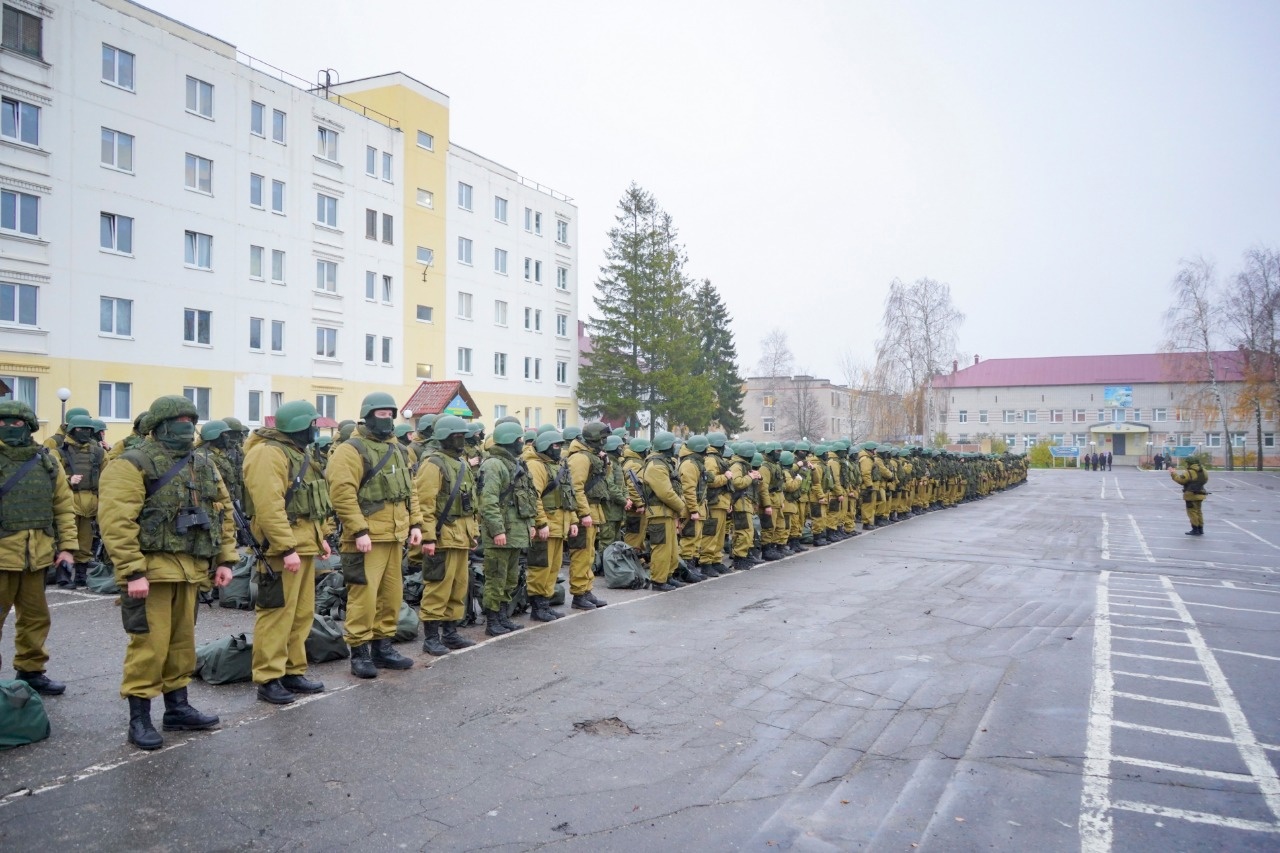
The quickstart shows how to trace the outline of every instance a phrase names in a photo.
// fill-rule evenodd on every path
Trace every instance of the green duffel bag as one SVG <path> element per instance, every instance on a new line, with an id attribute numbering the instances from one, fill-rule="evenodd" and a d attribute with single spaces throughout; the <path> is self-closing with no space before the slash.
<path id="1" fill-rule="evenodd" d="M 418 637 L 420 622 L 418 610 L 407 602 L 402 601 L 397 621 L 396 632 L 392 642 L 405 642 L 413 640 Z"/>
<path id="2" fill-rule="evenodd" d="M 415 607 L 420 605 L 424 589 L 424 584 L 422 578 L 422 571 L 418 571 L 404 575 L 402 580 L 403 594 L 403 600 L 407 603 Z"/>
<path id="3" fill-rule="evenodd" d="M 232 570 L 232 580 L 227 586 L 220 589 L 219 599 L 221 607 L 225 608 L 243 610 L 254 610 L 254 591 L 253 577 L 256 559 L 248 554 L 244 554 Z"/>
<path id="4" fill-rule="evenodd" d="M 317 583 L 315 591 L 315 613 L 327 616 L 335 621 L 344 621 L 346 612 L 347 591 L 344 578 L 340 570 L 327 574 Z"/>
<path id="5" fill-rule="evenodd" d="M 314 614 L 311 630 L 305 642 L 305 651 L 308 662 L 313 664 L 350 658 L 350 650 L 344 639 L 343 627 L 340 623 L 324 614 Z"/>
<path id="6" fill-rule="evenodd" d="M 41 697 L 25 681 L 0 679 L 0 751 L 49 738 L 51 728 Z"/>
<path id="7" fill-rule="evenodd" d="M 555 606 L 564 605 L 567 593 L 566 585 L 563 580 L 558 580 L 555 585 L 553 594 L 549 600 L 550 605 Z"/>
<path id="8" fill-rule="evenodd" d="M 114 568 L 110 563 L 90 563 L 86 573 L 86 587 L 89 592 L 106 595 L 115 595 L 121 592 L 115 581 Z"/>
<path id="9" fill-rule="evenodd" d="M 197 647 L 196 652 L 197 658 L 196 675 L 209 684 L 221 684 L 251 681 L 252 677 L 252 641 L 243 633 L 223 638 Z"/>

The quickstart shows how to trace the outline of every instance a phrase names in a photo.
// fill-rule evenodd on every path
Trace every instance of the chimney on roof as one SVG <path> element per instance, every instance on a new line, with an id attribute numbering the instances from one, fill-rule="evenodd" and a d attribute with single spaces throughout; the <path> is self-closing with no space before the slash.
<path id="1" fill-rule="evenodd" d="M 974 364 L 976 365 L 978 364 L 980 360 L 980 356 L 977 354 L 975 354 L 974 359 Z"/>
<path id="2" fill-rule="evenodd" d="M 958 360 L 954 359 L 953 360 L 953 368 L 952 373 L 955 374 L 958 370 Z"/>

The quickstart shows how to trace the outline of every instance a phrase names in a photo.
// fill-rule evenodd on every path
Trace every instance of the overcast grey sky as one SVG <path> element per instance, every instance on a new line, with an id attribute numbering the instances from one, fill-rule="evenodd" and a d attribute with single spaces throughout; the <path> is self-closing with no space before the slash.
<path id="1" fill-rule="evenodd" d="M 788 331 L 799 366 L 838 379 L 838 355 L 845 347 L 870 364 L 888 281 L 928 276 L 950 283 L 954 301 L 967 315 L 959 346 L 984 358 L 1155 351 L 1178 259 L 1203 253 L 1228 272 L 1252 244 L 1280 245 L 1280 2 L 807 2 L 765 3 L 752 0 L 609 2 L 246 0 L 148 0 L 147 5 L 309 80 L 327 66 L 346 80 L 400 69 L 450 96 L 452 140 L 569 195 L 579 204 L 580 282 L 594 282 L 620 196 L 632 179 L 653 193 L 674 218 L 688 250 L 690 274 L 711 279 L 730 305 L 743 368 L 754 368 L 761 339 L 775 324 Z M 583 290 L 581 312 L 595 310 Z"/>

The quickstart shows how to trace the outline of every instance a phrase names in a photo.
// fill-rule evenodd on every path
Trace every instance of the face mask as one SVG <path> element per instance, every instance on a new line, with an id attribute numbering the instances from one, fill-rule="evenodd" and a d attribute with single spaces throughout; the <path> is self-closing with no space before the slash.
<path id="1" fill-rule="evenodd" d="M 457 452 L 464 450 L 465 434 L 454 434 L 445 438 L 442 443 L 442 447 L 447 450 Z"/>
<path id="2" fill-rule="evenodd" d="M 73 441 L 83 444 L 93 440 L 93 434 L 92 430 L 81 428 L 73 429 L 70 434 Z"/>
<path id="3" fill-rule="evenodd" d="M 523 439 L 517 439 L 514 443 L 505 446 L 513 456 L 519 456 L 522 452 L 524 445 Z"/>
<path id="4" fill-rule="evenodd" d="M 552 445 L 544 452 L 547 457 L 554 461 L 559 461 L 561 454 L 561 445 Z"/>
<path id="5" fill-rule="evenodd" d="M 31 441 L 31 432 L 29 426 L 24 424 L 16 426 L 0 426 L 0 441 L 9 446 L 14 447 L 19 447 L 28 445 Z"/>
<path id="6" fill-rule="evenodd" d="M 394 426 L 393 419 L 389 417 L 377 417 L 370 415 L 365 418 L 365 424 L 369 431 L 376 436 L 389 436 L 394 430 Z"/>
<path id="7" fill-rule="evenodd" d="M 318 436 L 318 430 L 314 427 L 285 434 L 294 444 L 300 448 L 304 448 L 313 443 Z"/>
<path id="8" fill-rule="evenodd" d="M 193 448 L 196 429 L 193 423 L 174 420 L 168 420 L 159 425 L 154 432 L 155 439 L 167 450 L 175 452 L 184 452 L 189 451 Z"/>

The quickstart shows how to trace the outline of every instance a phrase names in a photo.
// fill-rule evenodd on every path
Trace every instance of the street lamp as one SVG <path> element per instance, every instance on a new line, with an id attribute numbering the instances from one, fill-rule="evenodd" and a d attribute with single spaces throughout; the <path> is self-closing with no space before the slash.
<path id="1" fill-rule="evenodd" d="M 66 404 L 72 393 L 70 389 L 66 387 L 61 387 L 56 391 L 56 395 L 61 403 L 61 411 L 59 425 L 65 424 Z"/>
<path id="2" fill-rule="evenodd" d="M 1153 465 L 1153 441 L 1149 440 L 1146 443 L 1148 452 L 1147 457 L 1147 461 L 1148 465 Z"/>

